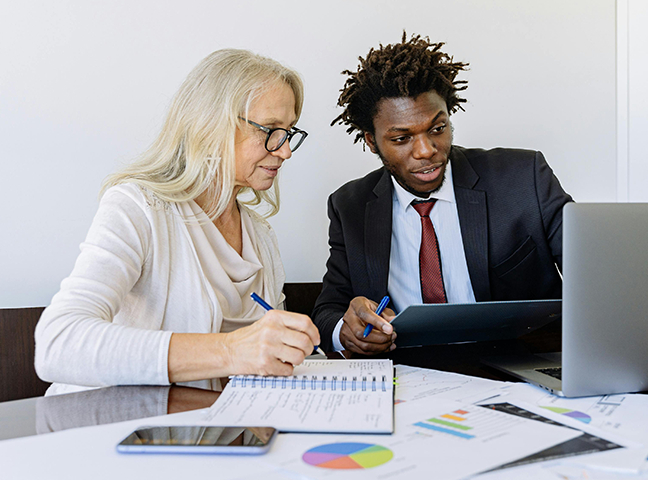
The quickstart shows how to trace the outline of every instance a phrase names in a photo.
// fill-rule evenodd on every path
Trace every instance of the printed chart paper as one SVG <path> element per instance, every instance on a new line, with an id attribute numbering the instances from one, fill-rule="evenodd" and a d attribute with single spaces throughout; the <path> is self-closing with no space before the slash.
<path id="1" fill-rule="evenodd" d="M 496 396 L 501 396 L 503 387 L 509 383 L 443 371 L 400 365 L 396 365 L 396 381 L 395 402 L 399 403 L 418 399 L 435 397 L 470 403 L 475 403 Z"/>
<path id="2" fill-rule="evenodd" d="M 578 436 L 580 432 L 512 416 L 501 412 L 458 402 L 432 398 L 402 403 L 395 407 L 396 427 L 393 435 L 280 435 L 274 448 L 261 459 L 274 468 L 295 474 L 292 478 L 371 479 L 408 479 L 417 478 L 458 479 L 487 470 Z"/>

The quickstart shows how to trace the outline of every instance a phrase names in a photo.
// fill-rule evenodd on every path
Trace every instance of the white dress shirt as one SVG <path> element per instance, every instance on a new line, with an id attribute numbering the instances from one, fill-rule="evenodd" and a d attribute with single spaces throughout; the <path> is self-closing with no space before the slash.
<path id="1" fill-rule="evenodd" d="M 422 303 L 419 263 L 419 255 L 422 230 L 420 214 L 411 206 L 412 201 L 423 200 L 407 191 L 392 177 L 394 187 L 392 206 L 392 227 L 388 287 L 388 293 L 397 314 L 409 305 Z M 446 167 L 445 180 L 439 191 L 431 194 L 429 198 L 436 198 L 437 201 L 430 214 L 437 238 L 440 252 L 442 273 L 448 303 L 474 303 L 475 299 L 469 275 L 462 238 L 452 178 L 451 162 Z M 339 335 L 343 322 L 340 319 L 333 333 L 333 342 L 336 350 L 343 350 Z"/>

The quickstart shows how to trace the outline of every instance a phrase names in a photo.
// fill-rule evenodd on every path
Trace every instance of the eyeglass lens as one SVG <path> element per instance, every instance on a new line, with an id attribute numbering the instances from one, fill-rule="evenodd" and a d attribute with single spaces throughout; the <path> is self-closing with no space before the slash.
<path id="1" fill-rule="evenodd" d="M 292 135 L 289 140 L 289 144 L 291 151 L 295 151 L 300 145 L 303 141 L 305 137 L 304 132 L 300 131 L 290 133 L 285 130 L 281 129 L 277 129 L 272 132 L 269 137 L 267 141 L 266 146 L 269 151 L 274 151 L 278 150 L 282 146 L 286 139 L 286 137 Z"/>

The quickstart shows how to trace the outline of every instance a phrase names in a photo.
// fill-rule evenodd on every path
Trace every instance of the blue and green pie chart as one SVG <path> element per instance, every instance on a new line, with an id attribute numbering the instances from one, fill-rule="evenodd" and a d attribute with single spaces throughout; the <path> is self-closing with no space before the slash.
<path id="1" fill-rule="evenodd" d="M 364 469 L 376 467 L 385 464 L 393 458 L 393 452 L 385 447 L 376 444 L 350 442 L 346 443 L 333 443 L 321 445 L 313 448 L 303 454 L 302 459 L 307 464 L 321 468 L 332 469 Z"/>
<path id="2" fill-rule="evenodd" d="M 560 407 L 543 406 L 542 408 L 544 408 L 553 412 L 573 418 L 587 424 L 591 422 L 591 416 L 583 412 L 578 411 Z"/>

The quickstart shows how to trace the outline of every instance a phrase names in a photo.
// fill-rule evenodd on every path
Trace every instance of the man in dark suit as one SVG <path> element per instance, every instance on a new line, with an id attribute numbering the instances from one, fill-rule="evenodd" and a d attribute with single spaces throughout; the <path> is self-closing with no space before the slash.
<path id="1" fill-rule="evenodd" d="M 389 322 L 396 312 L 413 303 L 462 303 L 480 301 L 561 298 L 562 206 L 573 199 L 564 191 L 540 152 L 508 149 L 468 149 L 453 145 L 450 117 L 466 101 L 457 94 L 467 86 L 454 78 L 466 67 L 439 50 L 443 44 L 431 44 L 428 39 L 414 35 L 408 42 L 404 34 L 402 42 L 370 51 L 356 72 L 345 71 L 349 76 L 338 103 L 345 111 L 332 123 L 342 122 L 382 160 L 383 167 L 341 187 L 330 196 L 328 205 L 330 254 L 321 292 L 312 315 L 326 349 L 343 349 L 369 354 L 395 349 L 396 334 Z M 387 293 L 391 298 L 390 307 L 380 316 L 375 314 L 377 303 Z M 365 339 L 363 333 L 368 323 L 375 327 Z"/>

